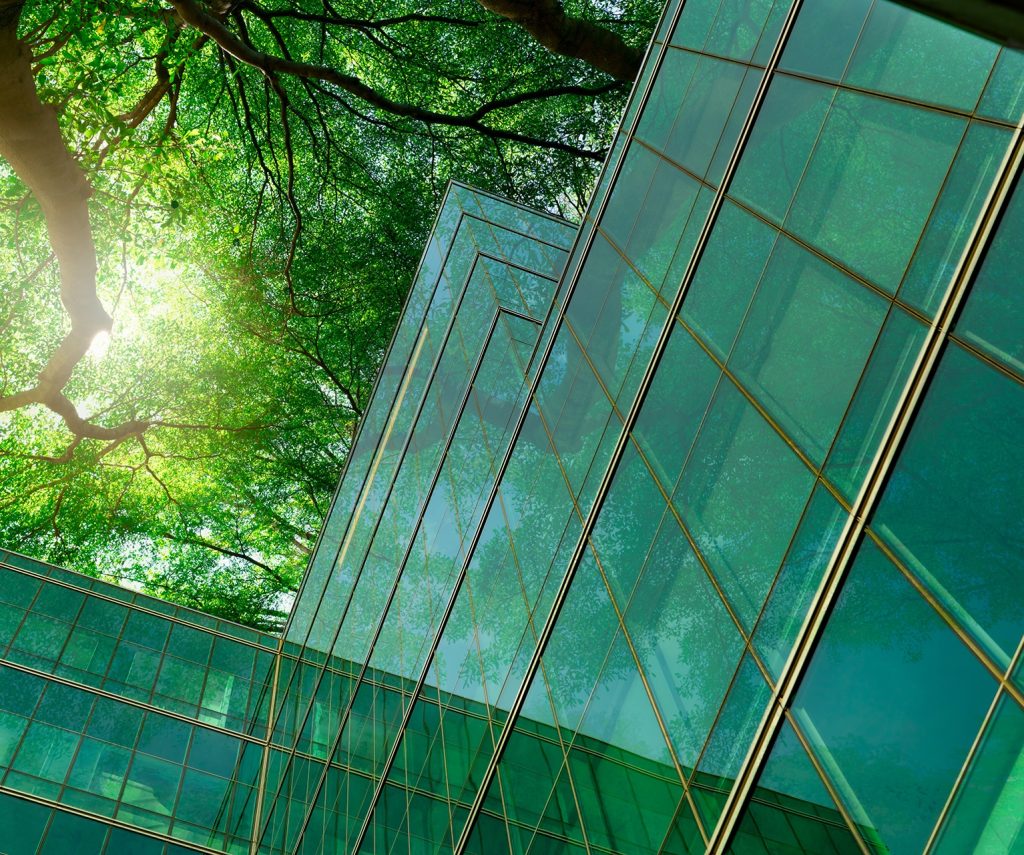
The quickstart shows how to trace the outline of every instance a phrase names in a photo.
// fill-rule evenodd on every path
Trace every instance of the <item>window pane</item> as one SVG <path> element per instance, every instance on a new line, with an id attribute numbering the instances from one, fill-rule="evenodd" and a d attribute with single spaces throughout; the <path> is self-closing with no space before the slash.
<path id="1" fill-rule="evenodd" d="M 840 92 L 835 100 L 787 221 L 792 231 L 887 290 L 894 292 L 908 263 L 967 123 L 963 119 L 852 92 Z"/>
<path id="2" fill-rule="evenodd" d="M 875 830 L 891 853 L 921 852 L 996 691 L 996 684 L 982 665 L 869 539 L 863 542 L 794 701 L 794 713 L 826 768 L 839 770 L 832 778 L 857 821 Z"/>
<path id="3" fill-rule="evenodd" d="M 1024 291 L 1021 287 L 1021 272 L 1024 268 L 1024 193 L 1018 186 L 1000 223 L 956 326 L 956 332 L 1020 374 L 1024 375 Z"/>
<path id="4" fill-rule="evenodd" d="M 748 629 L 752 628 L 813 485 L 814 476 L 731 383 L 722 383 L 673 499 L 729 599 Z"/>
<path id="5" fill-rule="evenodd" d="M 789 240 L 783 240 L 777 245 L 747 317 L 729 364 L 739 379 L 814 463 L 822 464 L 886 315 L 887 301 Z"/>

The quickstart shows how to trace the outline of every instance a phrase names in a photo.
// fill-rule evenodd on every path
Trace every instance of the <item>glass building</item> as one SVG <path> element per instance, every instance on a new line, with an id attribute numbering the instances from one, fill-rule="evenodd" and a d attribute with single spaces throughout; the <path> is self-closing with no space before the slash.
<path id="1" fill-rule="evenodd" d="M 1024 107 L 1024 53 L 890 0 L 674 0 L 665 11 L 586 216 L 580 228 L 456 184 L 449 189 L 287 629 L 278 639 L 4 552 L 0 559 L 0 853 L 453 853 L 478 855 L 788 853 L 1024 853 L 1024 286 L 1024 188 L 1018 193 Z"/>

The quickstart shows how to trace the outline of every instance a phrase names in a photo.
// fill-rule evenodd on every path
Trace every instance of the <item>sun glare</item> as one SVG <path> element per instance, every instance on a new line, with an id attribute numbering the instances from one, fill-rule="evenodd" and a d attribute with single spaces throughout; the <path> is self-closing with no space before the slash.
<path id="1" fill-rule="evenodd" d="M 105 330 L 101 330 L 93 338 L 87 353 L 90 358 L 96 361 L 102 360 L 105 356 L 109 347 L 111 337 L 109 331 Z"/>

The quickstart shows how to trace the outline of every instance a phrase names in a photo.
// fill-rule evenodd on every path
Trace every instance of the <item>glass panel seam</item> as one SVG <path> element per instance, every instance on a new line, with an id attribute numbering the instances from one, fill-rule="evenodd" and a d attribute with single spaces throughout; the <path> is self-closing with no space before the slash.
<path id="1" fill-rule="evenodd" d="M 723 855 L 738 823 L 739 817 L 776 735 L 782 726 L 788 706 L 824 627 L 831 604 L 836 599 L 871 510 L 875 507 L 895 461 L 902 440 L 923 397 L 924 390 L 936 366 L 957 310 L 970 285 L 1000 212 L 1008 200 L 1013 178 L 1024 154 L 1022 126 L 1018 125 L 1013 140 L 938 310 L 877 452 L 802 627 L 771 698 L 768 714 L 755 736 L 714 833 L 710 853 Z"/>

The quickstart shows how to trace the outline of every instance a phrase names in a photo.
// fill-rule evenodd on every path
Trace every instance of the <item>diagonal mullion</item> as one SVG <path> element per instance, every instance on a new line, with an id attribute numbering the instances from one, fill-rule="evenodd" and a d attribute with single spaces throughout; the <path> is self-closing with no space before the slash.
<path id="1" fill-rule="evenodd" d="M 415 546 L 416 536 L 424 513 L 442 472 L 448 451 L 454 441 L 462 416 L 470 399 L 476 378 L 488 351 L 490 343 L 504 308 L 499 306 L 493 315 L 476 361 L 470 372 L 469 379 L 446 442 L 442 449 L 439 462 L 433 474 L 412 535 L 405 550 L 393 583 L 382 609 L 382 613 L 368 648 L 353 690 L 339 721 L 337 734 L 328 752 L 328 762 L 310 799 L 296 844 L 300 841 L 311 818 L 317 797 L 327 776 L 330 759 L 341 743 L 358 688 L 363 682 L 375 646 L 383 630 L 389 610 L 399 588 L 403 570 Z M 397 753 L 398 738 L 387 757 L 385 771 L 376 788 L 370 810 L 366 813 L 359 837 L 353 849 L 357 849 L 367 828 L 372 808 L 383 788 L 383 783 Z M 422 669 L 419 679 L 406 707 L 399 734 L 404 730 L 412 711 L 414 701 L 425 680 L 430 660 L 428 655 L 427 666 Z M 513 312 L 517 316 L 538 324 L 535 319 Z"/>
<path id="2" fill-rule="evenodd" d="M 960 306 L 964 300 L 998 219 L 1009 199 L 1015 176 L 1024 157 L 1024 134 L 1019 124 L 1005 159 L 930 327 L 888 427 L 852 509 L 804 623 L 778 681 L 765 716 L 760 725 L 728 798 L 708 852 L 720 855 L 726 851 L 747 800 L 766 761 L 771 747 L 786 718 L 786 711 L 793 698 L 840 591 L 870 516 L 876 506 L 942 354 Z"/>
<path id="3" fill-rule="evenodd" d="M 735 171 L 761 105 L 765 98 L 773 70 L 777 65 L 788 35 L 801 4 L 800 0 L 795 0 L 788 12 L 779 38 L 755 93 L 752 103 L 729 158 L 719 190 L 712 202 L 683 279 L 673 301 L 634 400 L 630 408 L 597 492 L 590 514 L 585 522 L 526 671 L 519 691 L 513 701 L 506 724 L 499 737 L 455 850 L 455 855 L 464 853 L 470 837 L 472 826 L 482 807 L 486 792 L 496 773 L 497 765 L 514 729 L 514 722 L 523 706 L 528 687 L 537 670 L 578 566 L 619 462 L 630 441 L 629 437 L 675 325 L 674 319 L 681 306 L 723 204 L 726 190 Z"/>

